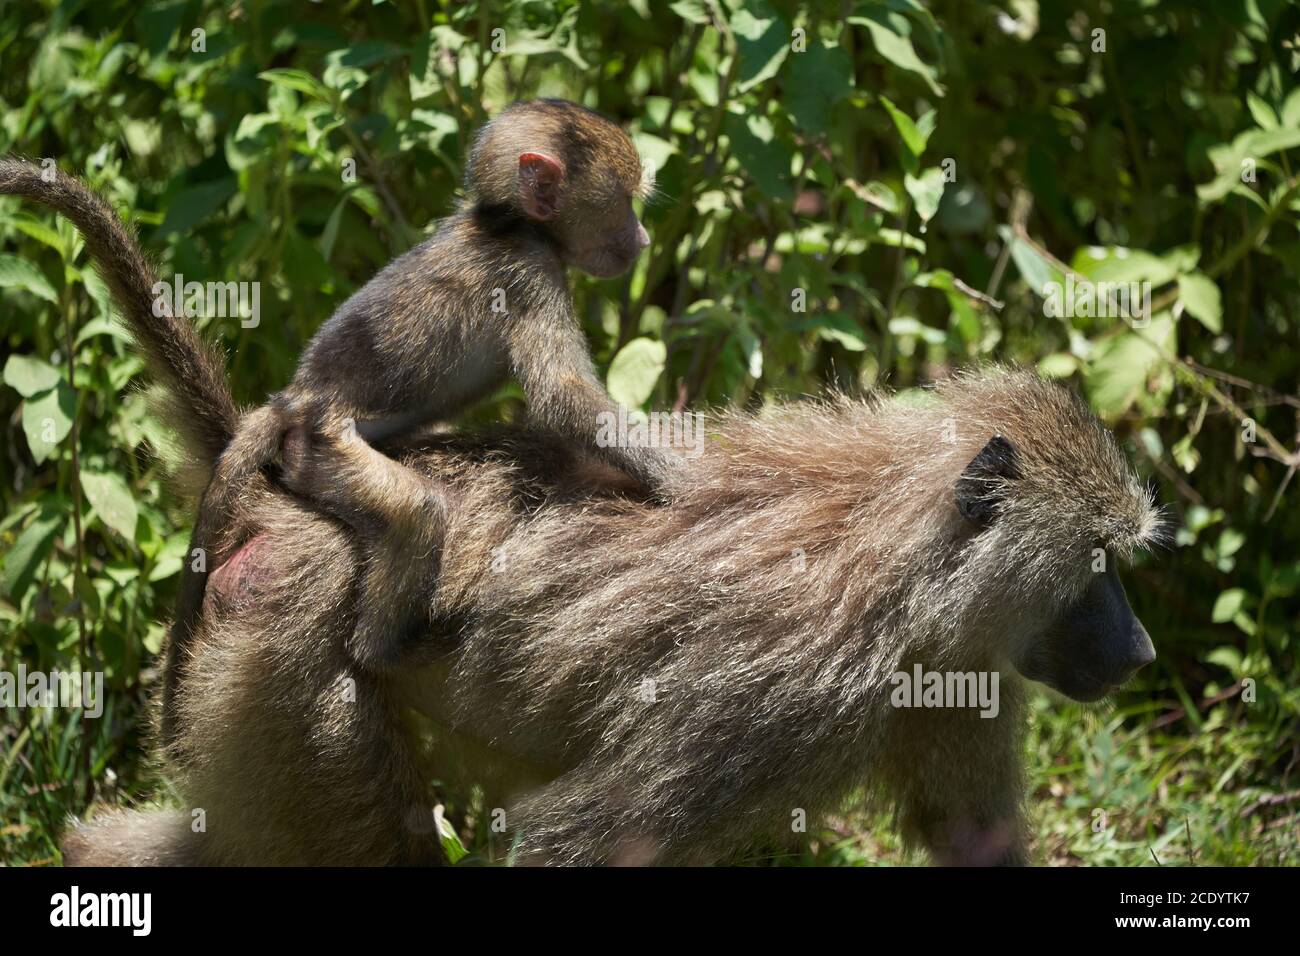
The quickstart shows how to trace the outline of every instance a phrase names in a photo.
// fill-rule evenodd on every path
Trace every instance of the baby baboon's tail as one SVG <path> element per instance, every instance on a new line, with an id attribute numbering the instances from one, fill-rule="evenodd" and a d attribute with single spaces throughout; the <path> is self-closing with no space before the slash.
<path id="1" fill-rule="evenodd" d="M 83 235 L 90 254 L 102 278 L 106 282 L 137 345 L 146 356 L 150 373 L 165 389 L 169 423 L 186 443 L 187 451 L 206 472 L 232 438 L 239 417 L 219 353 L 202 341 L 190 323 L 154 302 L 155 274 L 131 232 L 105 201 L 75 177 L 14 157 L 0 157 L 0 194 L 19 195 L 51 207 L 71 221 Z"/>

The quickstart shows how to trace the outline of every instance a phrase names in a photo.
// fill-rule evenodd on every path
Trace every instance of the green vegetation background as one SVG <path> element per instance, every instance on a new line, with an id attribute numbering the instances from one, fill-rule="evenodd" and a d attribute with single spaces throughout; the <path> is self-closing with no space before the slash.
<path id="1" fill-rule="evenodd" d="M 1299 863 L 1300 761 L 1297 618 L 1300 607 L 1300 482 L 1295 481 L 1300 369 L 1296 148 L 1300 146 L 1300 9 L 1283 0 L 1079 0 L 792 2 L 773 0 L 408 3 L 28 2 L 0 4 L 0 150 L 44 158 L 87 178 L 132 219 L 164 277 L 261 282 L 260 325 L 201 318 L 204 333 L 223 345 L 238 398 L 255 404 L 288 381 L 301 347 L 332 309 L 455 204 L 465 144 L 485 115 L 514 99 L 539 94 L 573 97 L 626 123 L 658 173 L 659 195 L 644 211 L 654 244 L 629 279 L 576 283 L 580 311 L 613 395 L 629 405 L 660 408 L 763 403 L 884 382 L 906 388 L 984 360 L 1020 361 L 1079 387 L 1111 425 L 1179 522 L 1176 542 L 1126 574 L 1132 600 L 1155 638 L 1161 659 L 1106 708 L 1039 699 L 1028 744 L 1036 859 L 1057 864 Z M 120 803 L 166 796 L 144 749 L 145 708 L 184 550 L 191 506 L 169 490 L 154 450 L 166 441 L 147 414 L 140 368 L 71 227 L 38 207 L 0 200 L 0 316 L 4 349 L 0 649 L 5 668 L 103 668 L 109 692 L 105 716 L 82 727 L 75 712 L 7 709 L 0 720 L 0 861 L 51 863 L 63 821 L 94 797 Z M 1113 319 L 1049 317 L 1040 293 L 1070 272 L 1083 279 L 1152 283 L 1154 319 L 1142 330 Z M 906 861 L 878 819 L 852 811 L 812 829 L 797 863 Z M 490 851 L 472 795 L 448 795 L 450 811 L 471 847 Z M 521 396 L 509 387 L 475 414 L 478 419 L 520 416 Z M 77 499 L 85 559 L 78 572 Z"/>

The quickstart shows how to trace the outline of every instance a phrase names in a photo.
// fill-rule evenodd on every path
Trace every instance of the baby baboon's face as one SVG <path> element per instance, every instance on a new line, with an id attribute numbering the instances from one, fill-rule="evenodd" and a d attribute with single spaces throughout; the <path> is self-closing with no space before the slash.
<path id="1" fill-rule="evenodd" d="M 589 170 L 583 181 L 572 184 L 574 203 L 571 209 L 561 214 L 558 226 L 568 263 L 598 278 L 610 278 L 623 274 L 650 243 L 649 235 L 637 217 L 633 204 L 636 198 L 645 196 L 652 187 L 648 182 L 630 139 L 619 130 L 616 150 L 610 150 L 616 160 L 605 166 Z"/>
<path id="2" fill-rule="evenodd" d="M 559 243 L 565 263 L 604 279 L 624 273 L 650 241 L 633 208 L 633 199 L 646 196 L 653 188 L 653 176 L 647 176 L 632 139 L 616 123 L 572 103 L 545 100 L 519 104 L 489 125 L 471 157 L 476 188 L 491 190 L 491 157 L 499 141 L 525 145 L 517 154 L 516 190 L 518 206 L 527 217 L 543 225 Z"/>
<path id="3" fill-rule="evenodd" d="M 598 278 L 612 278 L 625 272 L 649 243 L 649 236 L 634 211 L 630 193 L 613 197 L 601 208 L 591 210 L 585 221 L 580 220 L 567 230 L 564 240 L 567 258 L 572 265 Z"/>

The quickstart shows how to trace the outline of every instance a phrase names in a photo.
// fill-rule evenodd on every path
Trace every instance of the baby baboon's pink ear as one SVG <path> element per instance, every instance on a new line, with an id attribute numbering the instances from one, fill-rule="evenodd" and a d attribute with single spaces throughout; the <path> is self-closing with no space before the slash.
<path id="1" fill-rule="evenodd" d="M 543 154 L 534 152 L 524 152 L 519 155 L 519 177 L 520 203 L 525 214 L 534 220 L 545 221 L 553 219 L 559 208 L 564 173 L 563 166 L 556 160 Z"/>

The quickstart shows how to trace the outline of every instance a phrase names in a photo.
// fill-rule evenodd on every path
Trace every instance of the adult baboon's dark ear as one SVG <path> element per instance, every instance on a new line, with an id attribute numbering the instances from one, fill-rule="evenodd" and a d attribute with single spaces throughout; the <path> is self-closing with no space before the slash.
<path id="1" fill-rule="evenodd" d="M 964 469 L 955 486 L 955 502 L 958 510 L 968 521 L 986 527 L 996 516 L 1005 493 L 1004 479 L 1018 479 L 1020 475 L 1016 448 L 1002 435 L 994 435 Z"/>

